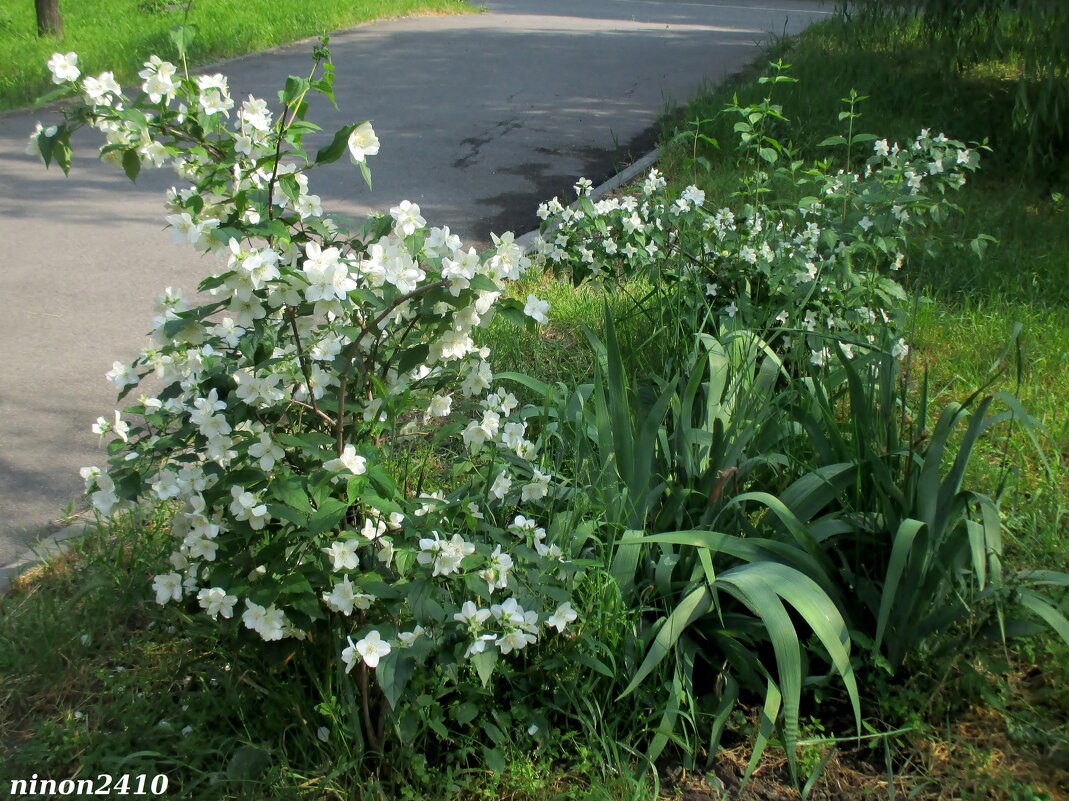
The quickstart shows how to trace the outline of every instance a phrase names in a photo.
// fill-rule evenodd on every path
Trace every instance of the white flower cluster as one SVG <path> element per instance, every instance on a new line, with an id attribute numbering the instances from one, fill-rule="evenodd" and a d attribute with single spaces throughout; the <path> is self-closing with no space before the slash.
<path id="1" fill-rule="evenodd" d="M 174 242 L 213 255 L 223 267 L 203 281 L 195 299 L 169 288 L 157 300 L 150 344 L 132 364 L 115 362 L 107 375 L 123 397 L 148 376 L 159 390 L 92 426 L 103 441 L 109 437 L 110 467 L 82 469 L 91 503 L 103 516 L 143 504 L 174 503 L 171 569 L 155 577 L 152 586 L 160 605 L 193 597 L 210 618 L 228 620 L 240 609 L 242 624 L 265 641 L 303 637 L 319 621 L 334 616 L 347 632 L 341 656 L 348 670 L 359 661 L 372 670 L 392 653 L 461 645 L 470 657 L 492 642 L 503 656 L 537 642 L 541 624 L 561 632 L 578 617 L 568 602 L 545 607 L 574 578 L 565 543 L 547 545 L 543 528 L 537 549 L 517 548 L 516 536 L 492 520 L 537 512 L 554 494 L 553 476 L 541 468 L 539 438 L 520 417 L 517 398 L 495 385 L 489 349 L 477 346 L 474 334 L 499 304 L 509 303 L 537 323 L 546 323 L 550 304 L 530 294 L 524 304 L 505 297 L 507 285 L 529 271 L 532 261 L 509 233 L 493 237 L 493 248 L 479 254 L 446 228 L 429 227 L 417 204 L 405 200 L 355 233 L 326 215 L 307 178 L 311 167 L 348 155 L 363 171 L 381 146 L 370 122 L 349 126 L 312 161 L 301 147 L 304 93 L 289 98 L 276 116 L 259 97 L 236 103 L 222 74 L 184 79 L 173 65 L 154 56 L 144 64 L 140 97 L 127 98 L 108 73 L 80 82 L 75 54 L 57 55 L 48 63 L 57 82 L 69 82 L 84 98 L 55 130 L 38 128 L 31 145 L 46 158 L 81 124 L 103 131 L 102 157 L 134 174 L 142 165 L 171 166 L 188 186 L 169 191 L 167 220 Z M 470 464 L 471 481 L 436 493 L 417 492 L 395 482 L 387 467 L 392 453 L 421 428 L 428 434 L 454 423 Z M 529 569 L 550 582 L 557 594 L 546 597 L 524 577 Z M 492 631 L 474 630 L 468 619 L 473 616 L 496 621 Z M 457 607 L 451 599 L 471 596 L 470 578 L 486 589 Z M 383 582 L 402 589 L 384 594 Z"/>
<path id="2" fill-rule="evenodd" d="M 908 149 L 878 141 L 862 172 L 828 174 L 817 169 L 800 173 L 801 201 L 790 207 L 749 202 L 738 209 L 712 206 L 703 190 L 691 185 L 675 195 L 653 168 L 636 193 L 593 201 L 577 188 L 577 200 L 566 208 L 557 197 L 540 206 L 541 236 L 535 244 L 536 260 L 548 267 L 569 272 L 574 280 L 607 284 L 641 275 L 654 288 L 656 311 L 682 307 L 695 308 L 717 331 L 749 329 L 771 342 L 780 341 L 794 354 L 820 367 L 830 362 L 835 342 L 839 344 L 847 358 L 878 343 L 882 327 L 891 324 L 907 296 L 895 276 L 904 264 L 910 230 L 947 215 L 946 191 L 963 186 L 966 172 L 978 168 L 978 155 L 959 142 L 923 131 Z M 893 345 L 894 356 L 903 358 L 909 349 L 901 339 Z"/>

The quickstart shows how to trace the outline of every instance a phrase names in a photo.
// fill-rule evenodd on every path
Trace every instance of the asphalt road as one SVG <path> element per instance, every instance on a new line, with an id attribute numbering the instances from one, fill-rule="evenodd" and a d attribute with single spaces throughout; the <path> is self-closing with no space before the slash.
<path id="1" fill-rule="evenodd" d="M 375 189 L 369 193 L 355 169 L 341 164 L 312 175 L 313 188 L 331 211 L 359 216 L 407 198 L 418 203 L 430 224 L 446 225 L 472 243 L 486 243 L 491 232 L 531 230 L 537 202 L 567 190 L 580 175 L 598 182 L 653 146 L 655 122 L 669 103 L 683 103 L 705 82 L 718 82 L 754 59 L 770 34 L 794 33 L 830 12 L 817 2 L 766 0 L 723 2 L 646 0 L 490 0 L 486 13 L 451 17 L 420 17 L 369 24 L 331 36 L 339 113 L 323 103 L 309 115 L 329 131 L 348 122 L 371 119 L 382 142 L 381 154 L 371 160 Z M 80 508 L 80 467 L 105 461 L 89 425 L 115 408 L 113 386 L 102 377 L 115 359 L 130 361 L 144 344 L 153 299 L 166 285 L 190 290 L 212 267 L 188 249 L 172 245 L 163 224 L 163 192 L 177 181 L 172 172 L 144 170 L 136 185 L 97 160 L 94 134 L 80 137 L 69 179 L 23 154 L 35 120 L 49 121 L 48 111 L 0 116 L 0 535 L 0 573 L 41 536 L 53 532 L 68 503 Z M 273 97 L 287 75 L 307 72 L 311 45 L 304 43 L 228 62 L 218 69 L 229 76 L 233 95 Z"/>

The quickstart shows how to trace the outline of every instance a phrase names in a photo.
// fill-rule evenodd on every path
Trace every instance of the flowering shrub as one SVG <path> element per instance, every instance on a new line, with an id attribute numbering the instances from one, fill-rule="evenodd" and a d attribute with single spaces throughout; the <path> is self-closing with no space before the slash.
<path id="1" fill-rule="evenodd" d="M 383 732 L 371 722 L 367 676 L 374 671 L 384 702 L 396 707 L 417 670 L 489 681 L 497 661 L 564 634 L 578 616 L 571 606 L 574 543 L 547 523 L 545 509 L 560 487 L 541 466 L 540 445 L 517 415 L 516 397 L 496 387 L 487 349 L 475 347 L 471 333 L 497 311 L 523 321 L 524 304 L 500 296 L 531 264 L 510 233 L 494 237 L 494 248 L 479 254 L 447 229 L 429 227 L 417 204 L 405 201 L 353 232 L 325 214 L 307 179 L 311 169 L 348 156 L 371 184 L 367 161 L 381 146 L 369 121 L 343 127 L 312 156 L 305 145 L 320 129 L 305 118 L 309 91 L 333 98 L 330 56 L 320 47 L 308 77 L 290 77 L 274 109 L 264 98 L 233 99 L 223 75 L 196 76 L 154 56 L 145 65 L 140 95 L 127 97 L 109 74 L 81 79 L 75 54 L 56 54 L 48 64 L 58 86 L 79 98 L 65 109 L 63 124 L 33 133 L 31 149 L 69 169 L 71 132 L 85 124 L 105 134 L 102 157 L 135 177 L 141 168 L 173 167 L 186 186 L 169 191 L 167 219 L 174 241 L 219 257 L 220 270 L 201 281 L 196 299 L 169 288 L 159 297 L 149 345 L 132 364 L 116 362 L 108 375 L 124 397 L 143 384 L 155 388 L 92 427 L 108 445 L 109 465 L 82 470 L 93 505 L 102 515 L 161 502 L 174 504 L 174 552 L 152 585 L 159 604 L 194 600 L 211 619 L 237 621 L 265 642 L 330 632 L 345 672 L 359 671 L 366 735 L 374 747 Z M 450 446 L 456 458 L 451 473 L 430 467 L 429 444 Z M 548 305 L 531 295 L 526 314 L 543 322 Z"/>
<path id="2" fill-rule="evenodd" d="M 637 276 L 647 279 L 655 313 L 685 320 L 678 327 L 687 335 L 697 327 L 717 334 L 740 330 L 754 331 L 820 367 L 830 362 L 837 341 L 847 356 L 876 344 L 883 326 L 897 323 L 906 295 L 897 277 L 918 228 L 943 220 L 952 208 L 946 193 L 961 187 L 980 162 L 976 150 L 925 129 L 907 148 L 866 134 L 830 138 L 824 145 L 846 145 L 849 153 L 857 143 L 873 142 L 871 152 L 860 170 L 842 169 L 832 173 L 823 163 L 808 169 L 766 131 L 769 118 L 783 119 L 779 108 L 767 101 L 759 107 L 731 108 L 743 118 L 735 127 L 752 167 L 743 178 L 732 207 L 713 202 L 694 184 L 674 194 L 659 171 L 653 168 L 637 193 L 592 202 L 589 180 L 576 184 L 577 201 L 566 208 L 557 197 L 538 208 L 542 221 L 538 261 L 571 275 L 573 282 L 596 281 L 614 285 Z M 900 337 L 894 345 L 895 356 L 904 357 L 909 347 Z"/>

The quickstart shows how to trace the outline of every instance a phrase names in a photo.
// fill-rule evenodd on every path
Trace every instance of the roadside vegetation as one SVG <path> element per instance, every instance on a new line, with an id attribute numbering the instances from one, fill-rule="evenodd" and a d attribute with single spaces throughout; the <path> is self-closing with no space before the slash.
<path id="1" fill-rule="evenodd" d="M 297 596 L 331 577 L 315 556 L 292 567 L 304 584 L 287 579 L 280 546 L 242 562 L 249 543 L 237 494 L 203 492 L 232 530 L 221 533 L 213 581 L 242 593 L 248 566 L 266 561 L 265 594 L 305 627 L 305 639 L 257 637 L 234 621 L 214 621 L 166 580 L 176 541 L 170 521 L 187 508 L 172 500 L 106 520 L 68 555 L 22 577 L 0 603 L 0 783 L 35 774 L 166 774 L 182 798 L 1060 800 L 1069 794 L 1069 228 L 1065 142 L 1014 123 L 1021 77 L 1028 71 L 1012 49 L 952 67 L 916 22 L 879 17 L 836 18 L 778 44 L 753 69 L 665 118 L 658 172 L 600 202 L 576 195 L 542 205 L 541 269 L 510 283 L 490 325 L 473 330 L 474 345 L 491 348 L 497 385 L 513 393 L 523 463 L 501 448 L 488 465 L 472 439 L 494 443 L 485 412 L 453 408 L 436 435 L 396 436 L 423 416 L 416 388 L 402 398 L 411 405 L 377 429 L 368 464 L 382 464 L 371 485 L 346 474 L 348 499 L 409 513 L 406 488 L 439 492 L 446 502 L 484 504 L 488 518 L 521 512 L 548 525 L 516 551 L 512 577 L 477 571 L 495 540 L 497 522 L 456 523 L 481 549 L 463 559 L 449 596 L 412 593 L 414 574 L 353 571 L 352 582 L 382 597 L 358 619 L 331 622 L 366 646 L 373 624 L 397 632 L 392 656 L 364 658 L 360 682 L 338 660 L 337 631 Z M 342 467 L 305 466 L 309 448 L 263 470 L 239 445 L 243 484 L 273 502 L 310 508 L 266 528 L 263 543 L 336 535 L 320 528 L 331 480 L 319 476 Z M 451 635 L 450 612 L 467 596 L 481 607 L 519 596 L 526 608 L 549 586 L 560 606 L 533 640 L 487 663 L 468 629 Z M 161 475 L 139 480 L 114 441 L 113 489 L 90 476 L 90 488 L 121 503 L 116 491 L 149 496 Z M 500 488 L 497 460 L 552 476 L 552 488 L 535 501 Z M 446 644 L 410 663 L 400 631 L 421 622 Z M 563 568 L 535 572 L 550 542 Z M 358 696 L 380 701 L 378 731 Z M 255 360 L 260 341 L 225 358 Z M 374 561 L 372 542 L 358 542 L 363 565 Z M 328 388 L 321 409 L 342 415 Z M 288 470 L 284 495 L 275 491 L 279 470 Z"/>
<path id="2" fill-rule="evenodd" d="M 22 0 L 0 0 L 0 112 L 28 105 L 52 88 L 49 75 L 40 68 L 55 51 L 78 53 L 82 72 L 91 75 L 110 70 L 121 84 L 134 81 L 148 55 L 173 51 L 169 33 L 177 25 L 190 25 L 197 31 L 188 52 L 190 66 L 253 52 L 357 25 L 371 20 L 415 14 L 461 13 L 476 9 L 462 0 L 343 0 L 327 3 L 311 3 L 294 0 L 85 0 L 61 3 L 65 35 L 38 37 L 33 3 Z"/>

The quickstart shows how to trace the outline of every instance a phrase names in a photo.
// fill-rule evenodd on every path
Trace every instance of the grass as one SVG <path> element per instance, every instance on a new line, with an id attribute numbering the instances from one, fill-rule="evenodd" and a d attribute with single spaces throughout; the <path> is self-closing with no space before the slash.
<path id="1" fill-rule="evenodd" d="M 53 51 L 78 52 L 81 73 L 94 75 L 111 69 L 121 83 L 134 81 L 143 61 L 151 54 L 172 55 L 176 52 L 168 34 L 172 27 L 187 21 L 197 29 L 190 51 L 191 64 L 201 64 L 226 57 L 237 56 L 313 36 L 325 34 L 371 20 L 415 14 L 471 12 L 476 8 L 463 0 L 338 0 L 320 3 L 295 0 L 83 0 L 61 3 L 64 21 L 64 36 L 38 38 L 33 4 L 24 0 L 0 0 L 0 111 L 26 106 L 51 88 L 51 77 L 45 65 Z"/>
<path id="2" fill-rule="evenodd" d="M 922 241 L 911 258 L 910 288 L 921 300 L 915 322 L 914 353 L 918 366 L 928 371 L 936 408 L 964 397 L 991 379 L 991 366 L 1006 348 L 1016 324 L 1021 323 L 1019 374 L 1011 368 L 994 386 L 1015 393 L 1044 427 L 1041 457 L 1026 437 L 1000 431 L 979 449 L 975 481 L 988 490 L 1008 477 L 1002 508 L 1012 534 L 1006 552 L 1013 565 L 1065 568 L 1069 531 L 1067 508 L 1069 436 L 1069 230 L 1063 195 L 1069 180 L 1069 155 L 1040 174 L 1023 169 L 1024 144 L 1010 122 L 1019 69 L 1013 63 L 985 62 L 960 73 L 946 68 L 912 30 L 870 32 L 848 29 L 834 20 L 809 28 L 797 43 L 781 42 L 769 56 L 785 60 L 798 83 L 776 85 L 774 99 L 790 120 L 775 135 L 794 144 L 801 159 L 831 158 L 817 143 L 837 133 L 836 114 L 852 88 L 865 96 L 859 130 L 907 144 L 924 127 L 961 140 L 989 143 L 980 171 L 957 197 L 962 212 L 944 229 L 947 240 L 935 255 L 925 254 Z M 915 681 L 892 696 L 892 718 L 927 710 L 917 722 L 919 732 L 900 743 L 900 757 L 911 761 L 943 789 L 920 789 L 921 797 L 1026 799 L 1063 797 L 1069 786 L 1069 744 L 1061 726 L 1069 700 L 1065 689 L 1067 648 L 1050 639 L 1017 645 L 1008 655 L 999 649 L 979 650 L 951 675 L 931 675 L 921 666 Z M 664 151 L 661 167 L 677 187 L 697 182 L 717 204 L 737 183 L 733 121 L 719 112 L 737 95 L 740 106 L 761 100 L 769 88 L 756 83 L 762 64 L 727 86 L 709 90 L 665 124 L 664 139 L 681 137 Z M 999 240 L 981 258 L 956 243 L 970 240 L 982 232 Z M 695 130 L 720 142 L 719 149 L 694 141 Z"/>

